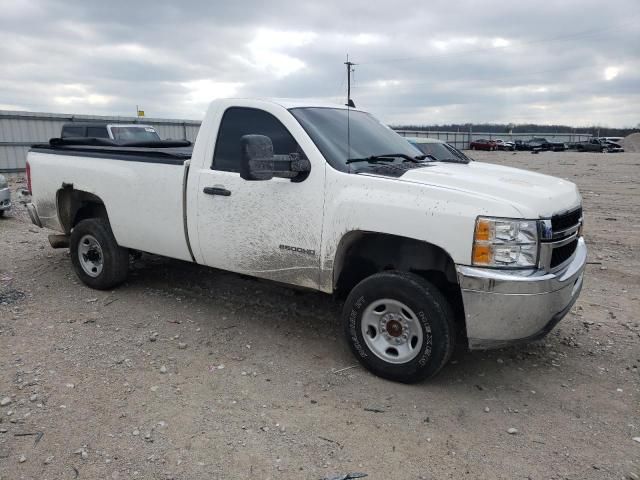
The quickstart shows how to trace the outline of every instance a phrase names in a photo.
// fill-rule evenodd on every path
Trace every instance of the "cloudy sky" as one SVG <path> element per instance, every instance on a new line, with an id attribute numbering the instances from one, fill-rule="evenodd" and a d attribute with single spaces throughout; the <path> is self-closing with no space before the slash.
<path id="1" fill-rule="evenodd" d="M 345 55 L 357 63 L 352 96 L 357 104 L 393 124 L 427 124 L 457 122 L 562 123 L 576 125 L 634 126 L 640 123 L 640 0 L 583 0 L 459 1 L 397 2 L 373 0 L 326 0 L 311 2 L 288 0 L 182 1 L 0 0 L 0 109 L 74 113 L 134 115 L 136 103 L 152 117 L 201 119 L 209 101 L 224 96 L 313 98 L 344 103 L 346 88 Z"/>

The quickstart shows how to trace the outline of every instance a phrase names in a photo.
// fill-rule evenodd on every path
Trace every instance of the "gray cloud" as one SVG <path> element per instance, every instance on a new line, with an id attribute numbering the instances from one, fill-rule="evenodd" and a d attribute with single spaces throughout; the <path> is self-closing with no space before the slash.
<path id="1" fill-rule="evenodd" d="M 392 123 L 511 122 L 567 123 L 577 125 L 631 126 L 640 123 L 640 4 L 635 0 L 616 0 L 603 4 L 594 0 L 572 0 L 560 2 L 432 1 L 419 5 L 370 0 L 309 2 L 277 1 L 210 2 L 131 1 L 89 2 L 77 0 L 32 0 L 28 2 L 0 0 L 0 58 L 4 67 L 0 80 L 0 108 L 99 114 L 133 114 L 138 103 L 153 117 L 201 118 L 209 100 L 217 96 L 298 97 L 344 101 L 345 83 L 344 58 L 347 52 L 357 64 L 353 93 L 356 103 Z"/>

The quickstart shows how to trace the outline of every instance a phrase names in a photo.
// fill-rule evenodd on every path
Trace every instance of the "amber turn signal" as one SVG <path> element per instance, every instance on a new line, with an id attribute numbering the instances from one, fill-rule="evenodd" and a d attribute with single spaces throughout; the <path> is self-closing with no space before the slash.
<path id="1" fill-rule="evenodd" d="M 489 220 L 479 218 L 476 223 L 475 234 L 475 242 L 482 241 L 489 241 L 491 237 L 492 224 Z"/>
<path id="2" fill-rule="evenodd" d="M 484 245 L 476 244 L 473 248 L 473 264 L 478 265 L 488 265 L 492 263 L 493 258 L 492 245 Z"/>

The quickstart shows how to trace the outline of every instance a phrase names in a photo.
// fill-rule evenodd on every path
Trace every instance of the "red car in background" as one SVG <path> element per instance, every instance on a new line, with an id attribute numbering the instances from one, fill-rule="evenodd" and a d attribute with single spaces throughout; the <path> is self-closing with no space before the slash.
<path id="1" fill-rule="evenodd" d="M 471 141 L 470 146 L 470 150 L 483 150 L 492 151 L 497 150 L 497 143 L 492 140 L 481 139 Z"/>

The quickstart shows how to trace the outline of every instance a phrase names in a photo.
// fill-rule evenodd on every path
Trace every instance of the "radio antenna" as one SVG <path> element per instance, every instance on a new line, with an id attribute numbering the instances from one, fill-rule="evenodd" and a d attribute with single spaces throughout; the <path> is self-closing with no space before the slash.
<path id="1" fill-rule="evenodd" d="M 346 105 L 347 107 L 347 159 L 351 158 L 350 139 L 350 109 L 355 108 L 355 104 L 351 98 L 351 75 L 354 71 L 353 67 L 357 65 L 350 61 L 347 53 L 346 61 L 345 63 L 347 70 L 347 101 Z"/>
<path id="2" fill-rule="evenodd" d="M 347 71 L 347 102 L 346 106 L 353 108 L 355 108 L 355 104 L 351 98 L 351 74 L 356 70 L 352 67 L 358 65 L 350 61 L 347 53 L 347 58 L 345 63 Z"/>

